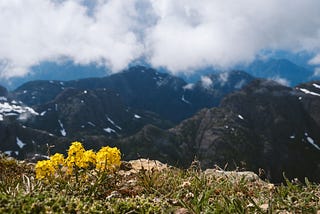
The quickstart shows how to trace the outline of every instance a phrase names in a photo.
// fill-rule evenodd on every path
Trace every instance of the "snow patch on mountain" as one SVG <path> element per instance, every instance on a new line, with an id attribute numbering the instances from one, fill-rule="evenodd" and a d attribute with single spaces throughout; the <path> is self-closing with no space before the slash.
<path id="1" fill-rule="evenodd" d="M 95 124 L 89 121 L 89 122 L 86 123 L 94 127 L 97 126 Z"/>
<path id="2" fill-rule="evenodd" d="M 62 136 L 66 136 L 66 130 L 64 128 L 63 124 L 59 119 L 58 122 L 61 128 L 60 132 Z"/>
<path id="3" fill-rule="evenodd" d="M 239 114 L 238 117 L 239 118 L 242 120 L 244 120 L 243 116 Z"/>
<path id="4" fill-rule="evenodd" d="M 298 89 L 306 94 L 308 94 L 316 96 L 320 96 L 320 94 L 313 92 L 312 92 L 308 90 L 303 88 L 300 88 Z"/>
<path id="5" fill-rule="evenodd" d="M 12 156 L 12 152 L 13 153 L 18 156 L 19 155 L 19 151 L 15 151 L 7 150 L 9 151 L 4 151 L 4 155 L 5 154 L 9 156 Z"/>
<path id="6" fill-rule="evenodd" d="M 142 117 L 140 116 L 136 114 L 135 113 L 134 118 L 139 119 Z"/>
<path id="7" fill-rule="evenodd" d="M 118 129 L 121 130 L 123 129 L 115 123 L 112 119 L 107 116 L 106 116 L 108 121 L 114 126 Z"/>
<path id="8" fill-rule="evenodd" d="M 313 83 L 312 85 L 316 88 L 320 89 L 320 85 Z"/>
<path id="9" fill-rule="evenodd" d="M 186 103 L 189 104 L 191 103 L 189 101 L 185 99 L 184 95 L 182 95 L 181 100 Z"/>
<path id="10" fill-rule="evenodd" d="M 116 131 L 115 130 L 110 128 L 109 126 L 108 128 L 104 128 L 103 130 L 110 134 L 112 133 L 116 133 Z"/>
<path id="11" fill-rule="evenodd" d="M 2 114 L 4 116 L 8 116 L 17 115 L 25 113 L 33 114 L 34 115 L 38 115 L 38 114 L 35 110 L 31 108 L 26 106 L 22 106 L 8 103 L 9 102 L 3 102 L 5 103 L 0 103 L 0 114 Z"/>
<path id="12" fill-rule="evenodd" d="M 8 150 L 9 151 L 4 151 L 4 154 L 9 155 L 7 156 L 11 156 L 12 152 L 12 151 Z"/>
<path id="13" fill-rule="evenodd" d="M 21 141 L 17 136 L 16 138 L 16 143 L 19 147 L 21 150 L 26 144 Z"/>
<path id="14" fill-rule="evenodd" d="M 315 144 L 314 140 L 310 137 L 308 135 L 307 140 L 307 141 L 317 149 L 320 150 L 320 147 L 316 144 Z"/>

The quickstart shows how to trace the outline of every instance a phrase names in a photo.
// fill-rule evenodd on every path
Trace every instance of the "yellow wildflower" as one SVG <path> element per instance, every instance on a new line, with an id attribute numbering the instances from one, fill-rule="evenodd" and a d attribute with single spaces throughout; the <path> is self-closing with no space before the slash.
<path id="1" fill-rule="evenodd" d="M 72 142 L 70 147 L 69 148 L 68 152 L 68 156 L 73 156 L 78 155 L 84 152 L 85 151 L 84 147 L 83 147 L 81 142 L 80 142 L 74 141 L 76 142 Z"/>
<path id="2" fill-rule="evenodd" d="M 76 171 L 75 175 L 78 176 L 78 170 L 80 169 L 91 168 L 95 167 L 96 169 L 101 171 L 108 170 L 114 170 L 115 168 L 120 166 L 121 160 L 121 154 L 119 149 L 115 147 L 114 148 L 108 147 L 110 146 L 103 147 L 96 153 L 91 150 L 86 151 L 80 142 L 71 142 L 71 145 L 68 150 L 68 155 L 66 159 L 64 158 L 63 154 L 57 153 L 49 158 L 51 160 L 38 161 L 35 167 L 36 175 L 36 179 L 43 179 L 54 175 L 58 169 L 64 165 L 67 166 L 67 173 L 71 175 L 74 171 Z"/>
<path id="3" fill-rule="evenodd" d="M 38 161 L 35 167 L 36 173 L 36 178 L 39 179 L 43 179 L 50 176 L 54 175 L 54 174 L 56 170 L 54 166 L 54 165 L 51 160 L 45 160 L 41 161 Z"/>
<path id="4" fill-rule="evenodd" d="M 121 154 L 119 149 L 115 147 L 113 148 L 106 146 L 107 147 L 103 147 L 97 152 L 96 157 L 96 169 L 104 171 L 105 170 L 111 170 L 121 165 Z"/>
<path id="5" fill-rule="evenodd" d="M 89 151 L 85 151 L 83 157 L 84 168 L 86 168 L 90 166 L 95 166 L 96 162 L 96 153 L 91 150 L 87 150 Z"/>
<path id="6" fill-rule="evenodd" d="M 71 174 L 73 170 L 74 167 L 78 167 L 81 168 L 85 166 L 84 162 L 83 164 L 83 159 L 85 150 L 81 143 L 76 141 L 77 142 L 72 142 L 71 146 L 69 148 L 68 152 L 68 156 L 66 159 L 66 164 L 68 168 L 68 173 Z"/>
<path id="7" fill-rule="evenodd" d="M 65 162 L 63 154 L 57 153 L 55 154 L 54 155 L 50 157 L 50 160 L 55 168 L 57 169 L 64 164 L 64 160 Z"/>

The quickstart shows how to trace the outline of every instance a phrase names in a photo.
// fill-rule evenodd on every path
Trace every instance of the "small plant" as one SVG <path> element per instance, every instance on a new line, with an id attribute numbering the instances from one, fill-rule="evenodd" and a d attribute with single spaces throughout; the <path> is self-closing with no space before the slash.
<path id="1" fill-rule="evenodd" d="M 57 153 L 51 156 L 49 160 L 38 161 L 35 167 L 36 178 L 40 180 L 45 179 L 51 179 L 58 176 L 62 176 L 62 171 L 65 169 L 68 175 L 75 175 L 78 182 L 79 172 L 86 170 L 96 169 L 99 172 L 112 171 L 119 167 L 121 163 L 121 154 L 119 149 L 106 146 L 101 148 L 97 153 L 91 150 L 86 150 L 80 142 L 72 142 L 68 150 L 68 155 L 66 159 L 61 153 Z"/>

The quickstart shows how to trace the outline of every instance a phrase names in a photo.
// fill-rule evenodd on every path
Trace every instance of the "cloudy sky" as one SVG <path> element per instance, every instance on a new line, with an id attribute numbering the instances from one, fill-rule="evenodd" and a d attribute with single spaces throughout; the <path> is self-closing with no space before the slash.
<path id="1" fill-rule="evenodd" d="M 26 74 L 30 67 L 44 61 L 59 61 L 65 59 L 69 59 L 79 64 L 95 63 L 107 66 L 114 72 L 124 69 L 130 62 L 142 58 L 155 67 L 165 67 L 173 72 L 189 72 L 195 69 L 211 66 L 219 68 L 227 68 L 240 63 L 247 63 L 251 61 L 264 50 L 308 51 L 314 54 L 311 64 L 320 64 L 320 0 L 242 0 L 241 4 L 235 0 L 102 0 L 0 0 L 0 77 L 20 76 Z"/>

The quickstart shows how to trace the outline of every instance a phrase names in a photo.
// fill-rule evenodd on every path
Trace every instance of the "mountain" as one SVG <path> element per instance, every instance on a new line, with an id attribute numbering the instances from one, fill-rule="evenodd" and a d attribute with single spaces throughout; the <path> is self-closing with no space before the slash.
<path id="1" fill-rule="evenodd" d="M 301 83 L 310 81 L 316 78 L 314 75 L 314 71 L 315 67 L 307 63 L 313 57 L 309 55 L 297 56 L 293 55 L 279 54 L 279 55 L 274 56 L 278 58 L 257 59 L 250 63 L 245 65 L 239 65 L 234 67 L 233 70 L 242 70 L 255 77 L 260 78 L 271 79 L 277 81 L 282 84 L 290 86 L 294 86 Z M 194 82 L 202 76 L 205 76 L 211 74 L 218 74 L 222 72 L 221 69 L 215 68 L 206 68 L 197 70 L 189 75 L 180 75 L 189 81 Z"/>
<path id="2" fill-rule="evenodd" d="M 65 151 L 71 141 L 80 140 L 84 142 L 89 141 L 93 149 L 104 144 L 116 138 L 120 138 L 137 132 L 144 126 L 148 124 L 153 124 L 165 129 L 174 125 L 170 122 L 164 120 L 154 113 L 142 110 L 136 110 L 129 107 L 124 104 L 116 93 L 105 89 L 85 90 L 66 88 L 55 98 L 51 101 L 33 108 L 27 106 L 20 101 L 10 100 L 11 98 L 1 97 L 0 104 L 0 133 L 1 139 L 0 149 L 6 153 L 21 159 L 38 157 L 47 153 L 47 145 L 53 145 L 56 147 L 51 150 L 61 152 Z M 94 141 L 96 145 L 92 145 Z"/>
<path id="3" fill-rule="evenodd" d="M 247 66 L 242 68 L 252 75 L 259 78 L 264 78 L 276 80 L 292 86 L 296 85 L 300 83 L 310 81 L 313 75 L 313 72 L 288 60 L 286 59 L 276 59 L 270 58 L 272 59 L 260 60 L 256 60 Z"/>
<path id="4" fill-rule="evenodd" d="M 83 90 L 71 88 L 67 88 L 52 101 L 34 108 L 40 113 L 38 117 L 25 123 L 29 127 L 45 130 L 59 136 L 64 136 L 73 137 L 91 135 L 105 135 L 117 137 L 133 134 L 142 128 L 145 124 L 153 124 L 163 128 L 167 128 L 173 126 L 170 122 L 162 120 L 160 117 L 153 113 L 141 110 L 135 110 L 125 105 L 121 100 L 118 94 L 105 89 L 87 90 Z"/>
<path id="5" fill-rule="evenodd" d="M 101 78 L 91 78 L 72 81 L 36 81 L 25 83 L 13 92 L 13 96 L 17 99 L 30 106 L 41 105 L 53 99 L 66 88 L 75 88 L 85 90 L 105 89 L 112 90 L 119 94 L 123 102 L 130 107 L 137 109 L 142 109 L 156 113 L 165 119 L 176 123 L 191 116 L 202 108 L 216 106 L 225 95 L 240 88 L 244 85 L 253 80 L 254 78 L 244 72 L 239 71 L 227 72 L 205 76 L 195 84 L 188 84 L 182 79 L 165 73 L 161 73 L 151 68 L 140 66 L 135 66 L 123 72 Z"/>
<path id="6" fill-rule="evenodd" d="M 246 73 L 239 71 L 225 72 L 205 75 L 196 83 L 186 83 L 183 79 L 142 66 L 135 66 L 121 73 L 101 78 L 91 78 L 72 81 L 35 81 L 26 83 L 13 92 L 1 91 L 8 96 L 2 100 L 2 113 L 1 130 L 2 142 L 0 150 L 18 152 L 18 158 L 32 157 L 36 154 L 46 154 L 47 144 L 56 146 L 51 151 L 65 151 L 72 140 L 82 140 L 87 148 L 97 148 L 103 144 L 120 147 L 125 159 L 147 157 L 187 168 L 195 158 L 200 160 L 203 168 L 211 168 L 216 165 L 230 169 L 247 169 L 259 172 L 272 181 L 282 181 L 284 171 L 289 178 L 297 177 L 302 179 L 306 176 L 313 180 L 317 180 L 319 171 L 318 162 L 320 155 L 320 133 L 320 82 L 315 81 L 301 84 L 294 88 L 286 87 L 272 80 L 256 79 Z"/>
<path id="7" fill-rule="evenodd" d="M 248 169 L 259 173 L 274 182 L 282 181 L 284 171 L 287 177 L 302 179 L 306 176 L 313 180 L 319 180 L 320 138 L 320 82 L 315 81 L 301 84 L 294 88 L 286 87 L 272 80 L 256 79 L 241 71 L 204 75 L 198 82 L 190 84 L 179 78 L 146 67 L 136 66 L 121 73 L 101 78 L 92 78 L 73 81 L 34 81 L 23 85 L 2 100 L 2 118 L 0 132 L 1 140 L 0 149 L 22 158 L 45 155 L 49 147 L 51 152 L 63 152 L 68 148 L 70 141 L 81 140 L 87 148 L 95 149 L 103 145 L 116 146 L 120 148 L 125 159 L 144 157 L 160 160 L 177 166 L 188 167 L 194 159 L 200 160 L 202 168 L 211 168 L 216 165 L 230 169 Z M 5 95 L 6 90 L 2 90 Z"/>
<path id="8" fill-rule="evenodd" d="M 117 144 L 125 151 L 130 158 L 137 157 L 137 153 L 142 157 L 158 158 L 163 161 L 168 160 L 174 164 L 187 167 L 195 158 L 200 160 L 203 168 L 211 168 L 216 165 L 230 169 L 244 168 L 261 173 L 274 182 L 282 181 L 284 171 L 287 177 L 302 179 L 306 176 L 313 180 L 319 180 L 320 138 L 319 130 L 320 126 L 318 114 L 320 110 L 318 93 L 320 82 L 303 85 L 308 87 L 296 89 L 283 86 L 273 81 L 267 80 L 255 80 L 243 89 L 227 96 L 217 108 L 203 109 L 194 116 L 184 121 L 175 127 L 167 131 L 152 127 L 146 127 L 139 133 L 134 136 L 120 140 Z M 125 149 L 131 143 L 136 146 L 134 152 Z M 151 151 L 144 149 L 147 144 Z"/>
<path id="9" fill-rule="evenodd" d="M 47 156 L 48 146 L 53 144 L 57 141 L 57 137 L 47 132 L 42 130 L 38 130 L 27 127 L 17 122 L 9 121 L 11 122 L 5 121 L 0 121 L 0 150 L 7 154 L 7 155 L 21 159 L 25 159 L 28 158 L 32 159 L 43 158 Z"/>
<path id="10" fill-rule="evenodd" d="M 46 153 L 46 144 L 49 144 L 57 138 L 50 133 L 44 130 L 40 130 L 31 128 L 24 125 L 25 121 L 32 120 L 39 115 L 34 109 L 25 105 L 21 101 L 17 101 L 10 98 L 10 94 L 8 94 L 7 90 L 0 86 L 0 150 L 9 155 L 14 157 L 21 158 L 27 158 L 29 153 L 34 157 L 39 157 Z"/>
<path id="11" fill-rule="evenodd" d="M 206 75 L 201 77 L 200 81 L 199 81 L 194 84 L 189 84 L 184 86 L 185 92 L 183 99 L 188 102 L 194 106 L 199 110 L 203 108 L 213 107 L 214 106 L 218 106 L 223 98 L 228 94 L 233 92 L 239 90 L 246 85 L 251 82 L 254 78 L 250 75 L 242 71 L 232 71 L 228 72 L 223 72 L 211 74 Z"/>
<path id="12" fill-rule="evenodd" d="M 243 70 L 256 77 L 287 81 L 288 84 L 292 86 L 296 85 L 300 83 L 309 81 L 314 78 L 313 73 L 314 67 L 307 62 L 314 56 L 307 54 L 275 53 L 274 58 L 262 59 L 257 59 L 248 65 L 236 66 L 230 70 Z M 8 79 L 0 79 L 0 84 L 11 90 L 15 89 L 24 83 L 37 80 L 62 80 L 66 81 L 87 78 L 103 77 L 108 75 L 111 73 L 108 68 L 94 64 L 85 65 L 77 64 L 69 60 L 63 60 L 65 61 L 55 62 L 44 61 L 30 68 L 31 71 L 26 75 L 22 77 L 16 77 Z M 196 82 L 203 76 L 209 75 L 214 73 L 217 74 L 222 72 L 221 69 L 209 67 L 210 68 L 205 68 L 196 70 L 191 74 L 186 75 L 180 74 L 179 76 L 189 82 Z M 135 67 L 135 65 L 144 64 L 146 68 L 151 66 L 144 61 L 139 60 L 135 63 L 131 63 L 130 68 Z M 162 68 L 157 69 L 163 73 L 170 73 L 170 71 Z"/>
<path id="13" fill-rule="evenodd" d="M 312 81 L 310 82 L 301 84 L 295 87 L 296 90 L 301 92 L 304 93 L 304 96 L 299 97 L 304 107 L 309 113 L 313 120 L 320 126 L 320 113 L 319 109 L 320 103 L 320 82 L 318 81 Z"/>
<path id="14" fill-rule="evenodd" d="M 275 59 L 286 59 L 292 62 L 309 70 L 313 70 L 315 69 L 315 65 L 310 64 L 310 61 L 313 57 L 314 59 L 314 54 L 309 52 L 304 51 L 298 52 L 292 53 L 294 52 L 289 52 L 282 50 L 277 50 L 267 53 L 266 54 L 266 55 L 270 55 Z"/>
<path id="15" fill-rule="evenodd" d="M 0 149 L 4 151 L 13 151 L 19 153 L 18 158 L 32 157 L 32 151 L 36 151 L 40 154 L 46 154 L 47 144 L 56 146 L 50 150 L 61 152 L 65 150 L 71 141 L 80 140 L 89 148 L 97 148 L 102 145 L 115 143 L 117 139 L 121 139 L 134 134 L 144 127 L 149 125 L 165 129 L 172 127 L 177 123 L 191 116 L 204 107 L 217 106 L 222 98 L 227 94 L 240 88 L 254 79 L 250 76 L 243 72 L 237 71 L 206 76 L 196 84 L 188 84 L 182 79 L 164 73 L 160 73 L 153 69 L 140 66 L 136 66 L 121 73 L 101 78 L 91 78 L 72 81 L 65 81 L 45 80 L 27 82 L 12 92 L 7 92 L 3 90 L 8 96 L 1 107 L 3 111 L 7 109 L 5 113 L 1 115 L 5 127 L 0 134 L 4 138 Z M 19 143 L 25 145 L 21 148 L 16 148 Z M 39 139 L 34 133 L 42 133 Z"/>

